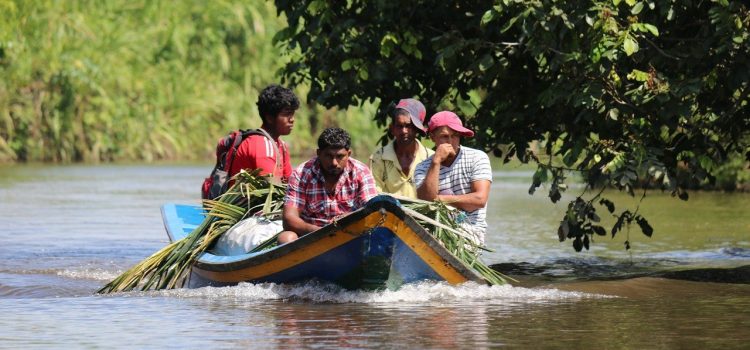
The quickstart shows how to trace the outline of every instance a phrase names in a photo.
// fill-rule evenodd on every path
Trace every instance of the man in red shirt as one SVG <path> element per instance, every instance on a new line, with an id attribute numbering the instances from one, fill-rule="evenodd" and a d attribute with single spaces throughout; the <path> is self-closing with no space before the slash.
<path id="1" fill-rule="evenodd" d="M 243 169 L 261 169 L 261 175 L 271 174 L 276 181 L 287 182 L 292 170 L 288 146 L 279 136 L 289 135 L 293 128 L 295 111 L 299 108 L 299 100 L 291 90 L 278 85 L 270 85 L 261 91 L 257 104 L 262 121 L 261 129 L 265 131 L 271 139 L 263 135 L 252 135 L 246 138 L 239 146 L 233 162 L 228 172 L 229 177 L 233 176 Z"/>
<path id="2" fill-rule="evenodd" d="M 351 138 L 347 132 L 339 128 L 328 128 L 322 132 L 318 140 L 317 156 L 297 167 L 290 177 L 287 189 L 282 217 L 284 230 L 278 237 L 279 244 L 290 242 L 331 222 L 338 217 L 353 211 L 363 206 L 372 198 L 378 195 L 375 185 L 375 181 L 368 167 L 363 163 L 351 157 Z"/>

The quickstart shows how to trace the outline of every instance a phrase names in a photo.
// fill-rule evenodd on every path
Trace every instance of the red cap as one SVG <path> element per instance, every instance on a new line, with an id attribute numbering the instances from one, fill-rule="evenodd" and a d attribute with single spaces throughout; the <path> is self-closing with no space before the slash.
<path id="1" fill-rule="evenodd" d="M 474 132 L 469 129 L 464 127 L 461 120 L 455 113 L 448 111 L 442 111 L 435 114 L 430 118 L 429 123 L 429 133 L 436 129 L 443 126 L 447 126 L 451 129 L 459 133 L 460 135 L 468 137 L 474 137 Z"/>
<path id="2" fill-rule="evenodd" d="M 398 103 L 395 108 L 404 110 L 408 112 L 410 116 L 413 125 L 423 132 L 426 131 L 423 123 L 426 116 L 426 112 L 425 108 L 422 103 L 417 100 L 413 99 L 401 99 Z"/>

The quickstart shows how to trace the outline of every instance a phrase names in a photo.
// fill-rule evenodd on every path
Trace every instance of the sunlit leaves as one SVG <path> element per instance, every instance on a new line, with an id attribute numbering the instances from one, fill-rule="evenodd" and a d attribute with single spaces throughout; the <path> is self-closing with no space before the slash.
<path id="1" fill-rule="evenodd" d="M 629 25 L 632 29 L 645 33 L 649 33 L 653 35 L 654 36 L 659 36 L 659 32 L 657 27 L 651 24 L 643 23 L 633 23 Z"/>
<path id="2" fill-rule="evenodd" d="M 623 49 L 625 53 L 629 56 L 630 56 L 639 50 L 639 45 L 637 41 L 630 35 L 629 34 L 625 36 L 623 43 Z"/>

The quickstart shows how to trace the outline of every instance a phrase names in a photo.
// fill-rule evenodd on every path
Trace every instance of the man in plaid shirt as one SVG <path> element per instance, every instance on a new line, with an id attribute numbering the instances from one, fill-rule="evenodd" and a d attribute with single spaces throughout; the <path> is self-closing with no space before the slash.
<path id="1" fill-rule="evenodd" d="M 338 128 L 328 128 L 322 132 L 318 140 L 317 156 L 297 167 L 290 177 L 287 188 L 282 219 L 284 230 L 278 237 L 279 244 L 290 242 L 304 235 L 330 223 L 335 219 L 362 207 L 372 198 L 378 195 L 373 177 L 368 167 L 363 163 L 351 157 L 351 138 L 345 130 Z"/>

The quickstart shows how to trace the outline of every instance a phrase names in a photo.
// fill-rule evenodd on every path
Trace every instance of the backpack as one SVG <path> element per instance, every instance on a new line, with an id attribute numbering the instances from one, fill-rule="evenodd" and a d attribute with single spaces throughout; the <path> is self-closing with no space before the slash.
<path id="1" fill-rule="evenodd" d="M 276 143 L 268 133 L 260 127 L 259 129 L 237 130 L 231 132 L 219 140 L 216 147 L 216 163 L 209 177 L 205 178 L 201 190 L 201 199 L 213 199 L 221 195 L 227 190 L 230 179 L 228 175 L 232 165 L 239 146 L 246 138 L 252 135 L 262 135 L 272 141 L 276 156 L 276 166 L 278 167 L 280 154 Z"/>

